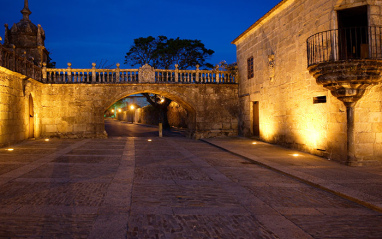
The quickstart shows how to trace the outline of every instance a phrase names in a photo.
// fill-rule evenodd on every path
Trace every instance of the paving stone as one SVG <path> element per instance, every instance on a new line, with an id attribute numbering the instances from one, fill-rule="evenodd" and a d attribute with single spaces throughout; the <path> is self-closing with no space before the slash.
<path id="1" fill-rule="evenodd" d="M 14 150 L 15 162 L 9 162 L 9 157 L 0 160 L 0 238 L 183 238 L 346 238 L 378 238 L 381 234 L 382 214 L 328 192 L 310 186 L 290 177 L 249 162 L 241 158 L 202 142 L 183 138 L 156 138 L 150 143 L 144 138 L 122 138 L 118 139 L 98 139 L 61 141 L 57 139 L 47 142 L 42 140 L 30 141 L 17 145 L 21 150 Z M 313 171 L 317 177 L 325 178 L 326 166 L 321 164 L 315 166 L 311 161 L 305 165 L 301 159 L 297 164 L 277 164 L 289 168 Z M 378 171 L 374 169 L 369 171 L 363 169 L 361 177 L 354 177 L 353 185 L 372 181 L 378 186 Z M 40 154 L 29 154 L 27 149 L 37 150 L 47 143 L 56 145 L 55 151 L 41 150 Z M 335 181 L 347 186 L 351 177 L 344 177 Z M 370 191 L 371 186 L 364 191 L 378 198 L 379 192 Z M 333 170 L 327 170 L 328 178 L 334 177 Z M 263 149 L 276 151 L 270 145 Z M 363 178 L 370 174 L 372 174 L 368 181 Z M 270 159 L 271 151 L 264 154 Z"/>

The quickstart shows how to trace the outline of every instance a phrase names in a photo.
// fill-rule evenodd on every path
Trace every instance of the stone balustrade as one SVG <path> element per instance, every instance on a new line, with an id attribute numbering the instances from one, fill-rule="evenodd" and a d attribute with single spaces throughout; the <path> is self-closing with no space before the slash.
<path id="1" fill-rule="evenodd" d="M 138 69 L 120 69 L 120 65 L 119 63 L 115 69 L 97 69 L 94 62 L 92 69 L 72 69 L 71 63 L 68 63 L 68 68 L 62 69 L 46 68 L 45 63 L 42 70 L 43 74 L 42 80 L 44 83 L 65 84 L 81 83 L 104 84 L 144 83 L 178 83 L 182 84 L 203 83 L 220 84 L 237 83 L 235 74 L 227 71 L 211 70 L 200 70 L 198 65 L 195 70 L 179 70 L 177 66 L 175 70 L 171 70 L 155 69 L 148 65 L 143 66 Z"/>
<path id="2" fill-rule="evenodd" d="M 179 70 L 177 64 L 174 70 L 155 69 L 149 65 L 145 65 L 138 69 L 120 69 L 120 64 L 114 69 L 97 69 L 94 62 L 91 69 L 73 69 L 71 63 L 68 63 L 68 68 L 47 68 L 45 62 L 42 68 L 34 64 L 33 61 L 29 60 L 24 56 L 20 56 L 15 53 L 15 48 L 10 50 L 5 48 L 0 44 L 0 66 L 34 79 L 43 83 L 58 84 L 89 83 L 87 84 L 114 84 L 137 83 L 167 83 L 190 84 L 200 83 L 203 84 L 233 84 L 237 83 L 236 72 L 226 71 L 221 71 L 217 69 L 211 70 L 200 70 L 198 65 L 195 70 Z"/>
<path id="3" fill-rule="evenodd" d="M 20 56 L 15 53 L 15 47 L 12 48 L 14 49 L 7 49 L 3 47 L 0 42 L 0 66 L 8 69 L 9 70 L 19 73 L 33 79 L 37 80 L 42 79 L 42 69 L 36 65 L 34 64 L 33 59 L 27 59 L 26 55 Z"/>

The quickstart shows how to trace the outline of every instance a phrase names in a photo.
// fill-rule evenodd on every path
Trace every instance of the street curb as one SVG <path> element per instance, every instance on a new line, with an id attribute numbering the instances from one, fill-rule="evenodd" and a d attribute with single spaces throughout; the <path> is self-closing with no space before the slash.
<path id="1" fill-rule="evenodd" d="M 339 192 L 331 189 L 327 187 L 320 184 L 315 183 L 300 177 L 294 175 L 263 163 L 234 152 L 216 144 L 207 141 L 203 139 L 199 140 L 203 142 L 215 147 L 232 154 L 236 156 L 240 157 L 252 163 L 282 174 L 297 180 L 314 187 L 330 193 L 351 201 L 368 208 L 378 212 L 382 213 L 382 207 L 370 203 L 358 198 L 356 198 L 345 193 Z"/>

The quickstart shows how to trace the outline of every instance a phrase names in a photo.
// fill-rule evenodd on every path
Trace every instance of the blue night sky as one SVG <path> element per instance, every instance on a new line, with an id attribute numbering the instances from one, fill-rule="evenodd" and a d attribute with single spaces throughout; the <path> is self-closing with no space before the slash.
<path id="1" fill-rule="evenodd" d="M 108 65 L 117 63 L 121 63 L 121 68 L 131 68 L 124 64 L 124 56 L 133 43 L 133 39 L 141 37 L 164 35 L 170 38 L 197 39 L 201 40 L 207 48 L 214 50 L 215 54 L 207 61 L 215 65 L 224 59 L 228 63 L 236 62 L 236 47 L 230 43 L 267 12 L 280 2 L 280 0 L 257 1 L 241 0 L 232 1 L 224 0 L 211 0 L 207 1 L 195 0 L 191 1 L 171 0 L 141 0 L 137 1 L 127 0 L 79 0 L 75 1 L 71 0 L 60 1 L 52 0 L 29 0 L 29 8 L 32 12 L 30 19 L 35 24 L 41 24 L 46 34 L 45 46 L 51 53 L 51 58 L 57 62 L 57 68 L 67 68 L 67 62 L 73 63 L 72 68 L 91 68 L 91 62 L 107 61 Z M 22 16 L 20 12 L 24 5 L 24 0 L 2 0 L 0 12 L 0 24 L 8 23 L 9 27 L 21 20 Z M 0 31 L 0 36 L 4 38 L 4 29 Z"/>

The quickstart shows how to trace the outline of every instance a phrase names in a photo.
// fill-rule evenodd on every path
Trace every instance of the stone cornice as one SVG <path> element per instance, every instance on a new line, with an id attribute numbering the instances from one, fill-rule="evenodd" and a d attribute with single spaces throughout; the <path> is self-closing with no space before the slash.
<path id="1" fill-rule="evenodd" d="M 230 43 L 236 45 L 244 39 L 251 33 L 257 29 L 259 27 L 266 22 L 275 15 L 279 13 L 279 12 L 283 10 L 287 7 L 291 5 L 295 0 L 282 0 L 281 2 L 274 7 L 262 17 L 252 25 L 245 31 L 234 40 Z"/>

